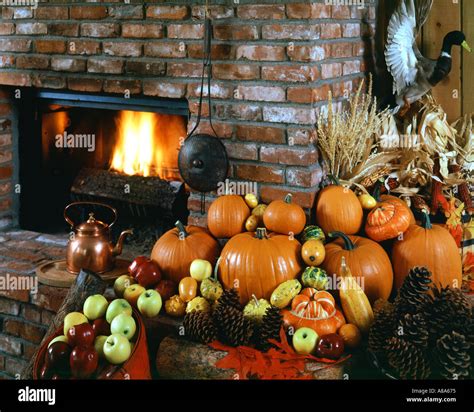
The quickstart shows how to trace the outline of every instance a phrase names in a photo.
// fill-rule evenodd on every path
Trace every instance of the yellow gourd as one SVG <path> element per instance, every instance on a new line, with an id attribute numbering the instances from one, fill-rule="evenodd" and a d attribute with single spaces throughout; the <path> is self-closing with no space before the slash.
<path id="1" fill-rule="evenodd" d="M 373 311 L 369 301 L 365 293 L 354 277 L 353 277 L 349 267 L 346 264 L 345 258 L 342 256 L 341 265 L 341 277 L 339 295 L 344 314 L 348 323 L 351 323 L 357 326 L 362 333 L 367 333 L 374 319 Z"/>
<path id="2" fill-rule="evenodd" d="M 273 292 L 270 299 L 270 303 L 278 308 L 282 309 L 289 305 L 294 297 L 300 292 L 302 287 L 300 282 L 295 279 L 291 279 L 293 280 L 288 280 L 280 284 Z"/>

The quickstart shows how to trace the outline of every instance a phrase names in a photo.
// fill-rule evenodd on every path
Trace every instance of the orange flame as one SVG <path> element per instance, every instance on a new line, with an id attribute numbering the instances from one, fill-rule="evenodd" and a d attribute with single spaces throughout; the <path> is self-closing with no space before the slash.
<path id="1" fill-rule="evenodd" d="M 180 116 L 130 111 L 121 111 L 117 120 L 118 132 L 118 138 L 111 161 L 111 169 L 130 175 L 157 176 L 164 178 L 169 178 L 170 170 L 177 168 L 177 158 L 179 149 L 180 139 L 186 135 L 186 130 L 184 119 Z"/>

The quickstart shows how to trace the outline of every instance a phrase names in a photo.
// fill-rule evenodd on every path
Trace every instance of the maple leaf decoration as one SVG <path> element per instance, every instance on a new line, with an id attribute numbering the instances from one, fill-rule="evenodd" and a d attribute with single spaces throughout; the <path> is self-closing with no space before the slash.
<path id="1" fill-rule="evenodd" d="M 220 360 L 216 362 L 215 366 L 224 369 L 234 369 L 239 379 L 249 379 L 254 378 L 263 380 L 280 379 L 286 380 L 291 379 L 313 379 L 312 374 L 305 372 L 305 361 L 310 360 L 317 361 L 323 363 L 327 363 L 329 367 L 349 359 L 351 355 L 335 360 L 320 358 L 310 355 L 303 355 L 297 354 L 288 342 L 285 331 L 281 327 L 280 334 L 281 343 L 273 339 L 268 340 L 276 347 L 264 352 L 247 346 L 229 347 L 217 341 L 212 342 L 209 346 L 217 350 L 229 352 L 226 356 Z"/>

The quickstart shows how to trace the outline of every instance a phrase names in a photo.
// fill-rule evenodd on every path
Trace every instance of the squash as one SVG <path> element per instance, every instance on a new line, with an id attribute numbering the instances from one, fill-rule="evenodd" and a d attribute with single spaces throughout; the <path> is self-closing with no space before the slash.
<path id="1" fill-rule="evenodd" d="M 310 226 L 306 226 L 302 233 L 301 238 L 301 242 L 303 243 L 309 240 L 321 240 L 324 244 L 325 240 L 325 235 L 323 231 L 320 227 L 313 225 L 308 225 Z"/>
<path id="2" fill-rule="evenodd" d="M 334 313 L 327 318 L 317 319 L 319 318 L 309 318 L 299 315 L 288 309 L 283 309 L 281 313 L 283 317 L 283 324 L 285 329 L 292 328 L 293 332 L 302 327 L 308 327 L 314 330 L 320 336 L 332 333 L 336 333 L 339 328 L 346 323 L 344 316 L 339 309 L 335 309 Z"/>
<path id="3" fill-rule="evenodd" d="M 164 279 L 168 279 L 172 280 L 178 284 L 182 278 L 189 276 L 189 269 L 193 260 L 198 259 L 208 260 L 213 265 L 219 254 L 219 246 L 216 240 L 205 230 L 199 227 L 193 226 L 184 227 L 182 223 L 178 221 L 175 228 L 170 230 L 161 236 L 154 245 L 151 255 L 151 259 L 157 263 L 163 275 Z"/>
<path id="4" fill-rule="evenodd" d="M 367 333 L 374 319 L 374 316 L 372 308 L 366 295 L 361 287 L 353 276 L 346 264 L 345 258 L 343 256 L 341 263 L 341 278 L 339 290 L 339 295 L 344 314 L 348 322 L 357 326 L 362 333 Z"/>
<path id="5" fill-rule="evenodd" d="M 237 195 L 223 195 L 214 200 L 209 208 L 207 216 L 207 222 L 209 230 L 214 237 L 219 238 L 229 238 L 245 230 L 245 223 L 250 214 L 250 210 L 243 198 Z"/>
<path id="6" fill-rule="evenodd" d="M 376 199 L 369 194 L 365 193 L 358 196 L 359 201 L 363 209 L 368 210 L 370 210 L 376 207 L 377 203 Z"/>
<path id="7" fill-rule="evenodd" d="M 287 194 L 283 200 L 276 200 L 271 202 L 266 209 L 263 215 L 263 221 L 266 228 L 271 231 L 287 235 L 296 235 L 302 232 L 306 223 L 306 216 L 303 209 L 298 205 L 292 202 L 292 194 Z"/>
<path id="8" fill-rule="evenodd" d="M 257 217 L 258 219 L 258 225 L 259 227 L 263 227 L 263 216 L 267 206 L 266 204 L 259 204 L 254 208 L 253 208 L 251 213 L 252 215 Z"/>
<path id="9" fill-rule="evenodd" d="M 368 214 L 365 227 L 365 231 L 368 237 L 379 242 L 397 237 L 404 233 L 408 228 L 410 224 L 410 214 L 407 208 L 398 202 L 388 200 L 381 203 Z"/>
<path id="10" fill-rule="evenodd" d="M 357 197 L 353 191 L 347 188 L 337 185 L 330 185 L 321 190 L 318 195 L 316 203 L 316 222 L 323 230 L 326 233 L 333 231 L 341 231 L 348 234 L 354 234 L 358 233 L 362 226 L 363 222 L 363 209 Z"/>
<path id="11" fill-rule="evenodd" d="M 258 204 L 258 200 L 255 194 L 251 193 L 247 193 L 244 198 L 245 201 L 249 208 L 251 209 L 255 208 Z"/>
<path id="12" fill-rule="evenodd" d="M 304 271 L 301 278 L 301 281 L 304 286 L 314 288 L 318 290 L 322 290 L 326 289 L 329 281 L 327 274 L 323 269 L 314 267 L 309 265 Z"/>
<path id="13" fill-rule="evenodd" d="M 455 241 L 451 234 L 443 227 L 439 225 L 432 225 L 428 213 L 423 213 L 421 226 L 413 225 L 404 233 L 403 238 L 395 242 L 392 251 L 392 258 L 395 280 L 395 287 L 399 289 L 408 273 L 413 267 L 420 266 L 428 268 L 432 274 L 432 280 L 434 285 L 443 287 L 450 286 L 456 288 L 460 288 L 462 279 L 462 263 L 460 254 Z"/>
<path id="14" fill-rule="evenodd" d="M 302 257 L 304 262 L 309 266 L 318 266 L 324 261 L 325 255 L 325 248 L 323 243 L 319 240 L 308 240 L 303 244 L 302 249 Z"/>
<path id="15" fill-rule="evenodd" d="M 278 308 L 282 309 L 289 305 L 293 298 L 300 292 L 301 288 L 300 282 L 296 279 L 291 279 L 293 280 L 288 280 L 279 285 L 271 294 L 270 303 L 274 306 Z"/>
<path id="16" fill-rule="evenodd" d="M 333 297 L 329 292 L 323 291 L 318 291 L 313 288 L 307 288 L 293 299 L 291 307 L 292 311 L 302 316 L 317 318 L 328 317 L 328 315 L 333 313 L 335 308 L 335 302 Z"/>
<path id="17" fill-rule="evenodd" d="M 245 229 L 248 231 L 253 232 L 257 229 L 259 222 L 259 221 L 258 217 L 254 215 L 250 215 L 246 220 L 245 225 Z"/>
<path id="18" fill-rule="evenodd" d="M 391 293 L 393 282 L 393 274 L 392 265 L 389 257 L 383 248 L 377 243 L 369 239 L 357 236 L 348 236 L 341 232 L 332 232 L 327 236 L 337 240 L 330 243 L 326 244 L 326 257 L 321 267 L 331 276 L 340 272 L 342 257 L 344 257 L 347 265 L 353 273 L 363 276 L 364 282 L 363 288 L 371 303 L 373 303 L 378 299 L 382 299 L 387 300 Z"/>
<path id="19" fill-rule="evenodd" d="M 416 224 L 416 220 L 412 211 L 408 205 L 404 200 L 399 197 L 388 194 L 380 194 L 381 189 L 384 184 L 384 179 L 382 178 L 375 183 L 373 193 L 373 198 L 376 200 L 378 205 L 384 202 L 396 202 L 406 208 L 410 216 L 410 225 Z"/>
<path id="20" fill-rule="evenodd" d="M 302 269 L 300 260 L 301 244 L 295 239 L 291 239 L 287 236 L 274 234 L 268 234 L 264 228 L 258 228 L 256 233 L 248 232 L 239 234 L 230 239 L 222 250 L 221 257 L 218 265 L 220 281 L 226 289 L 234 288 L 238 289 L 241 303 L 245 304 L 251 299 L 253 294 L 259 299 L 264 298 L 268 300 L 276 287 L 287 280 L 294 279 L 298 276 Z"/>

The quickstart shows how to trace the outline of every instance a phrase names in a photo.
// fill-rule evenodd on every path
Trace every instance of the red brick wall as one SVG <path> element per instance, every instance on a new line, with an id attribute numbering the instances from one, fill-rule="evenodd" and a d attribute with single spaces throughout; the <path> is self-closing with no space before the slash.
<path id="1" fill-rule="evenodd" d="M 321 176 L 316 150 L 309 143 L 313 135 L 313 124 L 330 91 L 339 98 L 354 88 L 365 71 L 364 55 L 369 53 L 363 38 L 368 32 L 366 21 L 373 24 L 375 17 L 375 7 L 368 0 L 365 7 L 324 5 L 323 1 L 277 2 L 240 0 L 210 7 L 214 23 L 212 96 L 216 130 L 225 141 L 231 160 L 230 178 L 241 180 L 256 180 L 261 198 L 266 202 L 289 192 L 295 193 L 295 200 L 308 209 L 312 206 Z M 37 9 L 2 7 L 2 18 L 0 22 L 0 84 L 96 92 L 119 93 L 129 90 L 133 94 L 189 99 L 191 113 L 196 114 L 201 67 L 204 7 L 184 5 L 191 2 L 131 1 L 132 5 L 116 2 L 93 4 L 85 1 L 67 5 L 58 1 L 42 2 Z M 2 189 L 1 182 L 8 181 L 11 174 L 0 137 L 0 189 L 0 214 L 9 208 L 9 187 Z M 192 222 L 204 222 L 199 213 L 199 196 L 192 193 L 189 202 Z M 208 125 L 204 121 L 201 130 L 208 130 Z"/>

